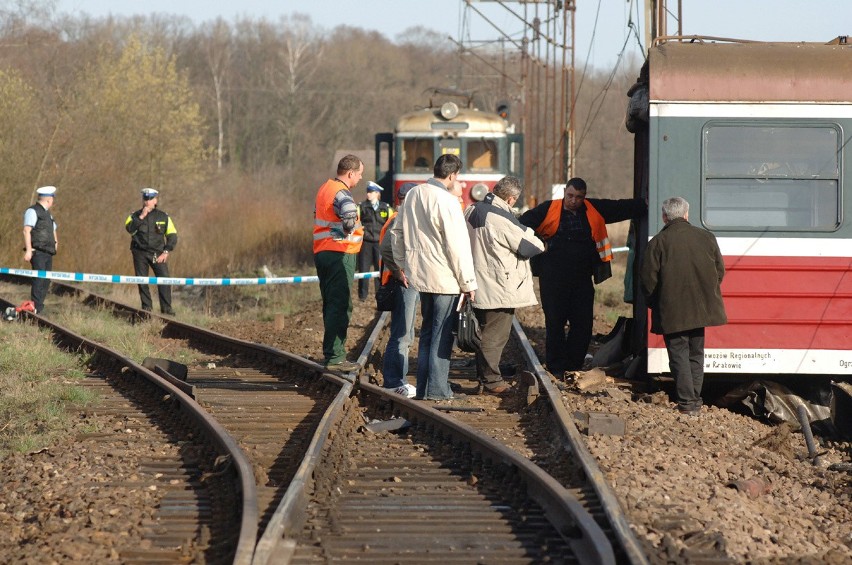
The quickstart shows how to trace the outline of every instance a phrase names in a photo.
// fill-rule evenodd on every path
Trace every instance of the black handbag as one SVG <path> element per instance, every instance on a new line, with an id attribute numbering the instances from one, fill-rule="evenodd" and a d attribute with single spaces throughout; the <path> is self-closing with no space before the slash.
<path id="1" fill-rule="evenodd" d="M 458 321 L 456 329 L 456 343 L 460 350 L 467 352 L 478 352 L 481 348 L 481 330 L 470 300 L 462 299 L 464 301 L 458 314 Z"/>
<path id="2" fill-rule="evenodd" d="M 380 311 L 392 311 L 395 307 L 401 293 L 401 284 L 399 280 L 394 277 L 391 277 L 386 284 L 382 284 L 376 291 L 375 295 L 376 301 L 376 308 Z"/>
<path id="3" fill-rule="evenodd" d="M 611 264 L 607 262 L 600 261 L 593 266 L 593 280 L 595 285 L 598 285 L 612 277 Z"/>

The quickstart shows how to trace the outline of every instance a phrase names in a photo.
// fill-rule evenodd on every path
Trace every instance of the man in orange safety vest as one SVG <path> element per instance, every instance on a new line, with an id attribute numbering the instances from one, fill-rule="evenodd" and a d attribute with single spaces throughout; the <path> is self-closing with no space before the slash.
<path id="1" fill-rule="evenodd" d="M 328 180 L 318 190 L 315 205 L 313 235 L 313 252 L 323 303 L 323 317 L 324 327 L 323 348 L 324 364 L 330 369 L 343 372 L 349 372 L 359 369 L 359 365 L 346 359 L 345 343 L 353 305 L 351 297 L 357 255 L 362 245 L 363 229 L 360 222 L 357 205 L 352 197 L 351 189 L 355 187 L 362 178 L 364 167 L 363 162 L 356 156 L 350 154 L 343 157 L 338 164 L 336 177 Z"/>

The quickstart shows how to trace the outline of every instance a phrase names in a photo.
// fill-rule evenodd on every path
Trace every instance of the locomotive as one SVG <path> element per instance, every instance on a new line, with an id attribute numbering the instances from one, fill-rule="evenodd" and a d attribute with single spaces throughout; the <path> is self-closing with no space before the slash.
<path id="1" fill-rule="evenodd" d="M 452 101 L 412 111 L 401 116 L 397 121 L 393 132 L 378 133 L 375 137 L 376 173 L 377 183 L 384 187 L 383 196 L 391 204 L 397 204 L 396 193 L 401 185 L 407 182 L 423 183 L 433 176 L 433 166 L 438 157 L 444 154 L 455 154 L 462 160 L 463 166 L 459 179 L 463 184 L 463 197 L 466 205 L 472 203 L 471 192 L 476 196 L 491 190 L 498 180 L 507 175 L 512 175 L 523 179 L 524 146 L 522 134 L 516 133 L 507 120 L 505 110 L 500 108 L 494 113 L 473 108 L 469 97 L 464 107 Z"/>

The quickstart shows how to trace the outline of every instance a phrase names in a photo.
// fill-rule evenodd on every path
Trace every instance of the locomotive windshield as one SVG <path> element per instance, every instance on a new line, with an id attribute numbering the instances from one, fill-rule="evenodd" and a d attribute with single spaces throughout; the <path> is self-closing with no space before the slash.
<path id="1" fill-rule="evenodd" d="M 428 173 L 432 170 L 432 166 L 434 162 L 434 138 L 408 138 L 402 140 L 402 145 L 400 154 L 401 158 L 401 171 L 412 173 Z"/>
<path id="2" fill-rule="evenodd" d="M 499 160 L 498 159 L 498 145 L 496 140 L 492 139 L 486 139 L 472 140 L 467 141 L 467 161 L 465 164 L 465 170 L 472 172 L 494 172 L 498 171 Z"/>

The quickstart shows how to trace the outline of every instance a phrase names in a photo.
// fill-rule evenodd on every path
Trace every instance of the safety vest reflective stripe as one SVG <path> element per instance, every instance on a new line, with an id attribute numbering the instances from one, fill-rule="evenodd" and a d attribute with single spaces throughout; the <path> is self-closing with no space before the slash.
<path id="1" fill-rule="evenodd" d="M 613 256 L 605 221 L 600 214 L 588 200 L 585 203 L 587 212 L 587 216 L 591 229 L 592 238 L 595 242 L 601 261 L 608 262 L 612 260 Z"/>
<path id="2" fill-rule="evenodd" d="M 331 238 L 335 241 L 348 242 L 360 242 L 363 240 L 363 236 L 357 236 L 353 234 L 349 234 L 344 238 L 337 238 L 330 232 L 320 232 L 312 234 L 314 241 Z"/>
<path id="3" fill-rule="evenodd" d="M 606 261 L 610 261 L 613 256 L 610 242 L 608 238 L 605 238 L 604 240 L 596 242 L 596 247 L 598 251 L 601 260 Z"/>

